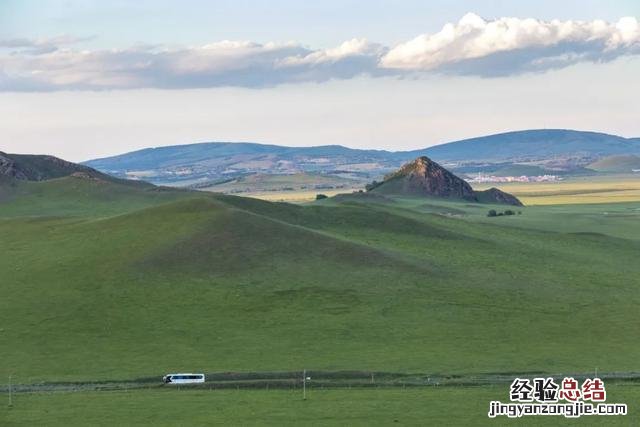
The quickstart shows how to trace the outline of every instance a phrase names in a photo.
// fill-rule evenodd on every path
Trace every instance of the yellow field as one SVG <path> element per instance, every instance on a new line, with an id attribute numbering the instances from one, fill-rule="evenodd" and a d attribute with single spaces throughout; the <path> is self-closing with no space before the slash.
<path id="1" fill-rule="evenodd" d="M 494 187 L 515 195 L 526 205 L 582 204 L 626 202 L 640 201 L 640 174 L 638 175 L 612 175 L 608 176 L 576 178 L 555 182 L 531 183 L 500 183 L 475 185 L 473 189 L 482 190 Z M 314 200 L 318 193 L 333 196 L 340 193 L 351 193 L 354 189 L 334 189 L 332 190 L 304 190 L 282 191 L 247 192 L 240 195 L 271 201 L 281 201 L 293 203 L 302 203 Z"/>
<path id="2" fill-rule="evenodd" d="M 494 186 L 516 196 L 526 205 L 578 204 L 627 202 L 634 201 L 640 201 L 640 175 L 619 175 L 615 176 L 576 178 L 564 181 L 537 183 L 508 183 L 486 184 L 474 186 L 474 189 L 483 190 Z"/>
<path id="3" fill-rule="evenodd" d="M 342 193 L 349 193 L 353 191 L 352 189 L 330 189 L 326 190 L 305 190 L 283 191 L 255 192 L 249 192 L 238 194 L 247 197 L 251 197 L 271 201 L 281 201 L 293 203 L 301 203 L 315 200 L 317 194 L 323 194 L 330 197 Z"/>

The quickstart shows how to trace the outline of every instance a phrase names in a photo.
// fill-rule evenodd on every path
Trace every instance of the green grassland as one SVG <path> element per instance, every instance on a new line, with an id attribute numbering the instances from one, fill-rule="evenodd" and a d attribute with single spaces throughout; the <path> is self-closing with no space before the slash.
<path id="1" fill-rule="evenodd" d="M 4 426 L 40 425 L 55 426 L 85 425 L 100 426 L 151 425 L 156 426 L 199 425 L 285 426 L 292 425 L 352 426 L 393 425 L 453 425 L 457 426 L 506 425 L 544 426 L 553 425 L 617 425 L 622 426 L 637 425 L 640 421 L 640 414 L 634 404 L 640 399 L 640 388 L 636 385 L 614 384 L 607 387 L 609 403 L 627 403 L 630 412 L 624 416 L 584 416 L 578 419 L 539 416 L 510 419 L 504 416 L 491 419 L 487 416 L 490 401 L 508 401 L 508 386 L 459 387 L 339 389 L 309 389 L 305 401 L 300 390 L 225 390 L 211 391 L 189 390 L 136 390 L 112 392 L 88 392 L 37 394 L 22 394 L 15 396 L 13 408 L 0 405 L 0 424 Z"/>
<path id="2" fill-rule="evenodd" d="M 640 245 L 637 240 L 604 234 L 591 234 L 593 227 L 562 233 L 563 223 L 546 223 L 523 227 L 541 213 L 491 219 L 485 217 L 486 205 L 439 203 L 440 209 L 454 206 L 465 215 L 433 213 L 422 198 L 381 203 L 346 199 L 299 206 L 228 196 L 176 193 L 177 200 L 160 202 L 143 190 L 132 209 L 115 215 L 111 204 L 85 203 L 81 209 L 70 202 L 67 216 L 61 211 L 62 189 L 79 183 L 74 177 L 45 183 L 56 197 L 14 199 L 24 216 L 2 219 L 2 270 L 9 273 L 2 289 L 3 330 L 0 336 L 4 367 L 23 381 L 113 379 L 160 374 L 172 370 L 284 370 L 302 368 L 436 372 L 589 371 L 595 366 L 608 371 L 635 370 L 638 351 L 636 313 L 640 267 L 634 262 Z M 633 235 L 638 216 L 613 218 L 615 231 Z M 607 348 L 607 357 L 591 348 L 594 341 Z M 0 212 L 16 213 L 10 201 Z M 50 206 L 53 216 L 44 216 Z"/>
<path id="3" fill-rule="evenodd" d="M 158 187 L 142 182 L 116 180 L 112 182 L 96 179 L 87 179 L 70 176 L 68 177 L 39 182 L 25 181 L 9 181 L 0 177 L 0 217 L 48 217 L 55 216 L 92 217 L 99 216 L 104 217 L 173 201 L 192 196 L 192 193 L 171 188 Z"/>
<path id="4" fill-rule="evenodd" d="M 568 235 L 577 234 L 584 236 L 616 237 L 633 240 L 640 240 L 640 229 L 637 225 L 640 220 L 640 202 L 614 203 L 616 202 L 587 204 L 536 205 L 523 207 L 491 206 L 480 204 L 453 202 L 435 199 L 426 201 L 419 198 L 401 198 L 395 197 L 393 206 L 407 212 L 419 212 L 439 215 L 451 218 L 459 218 L 468 221 L 521 229 L 532 229 Z M 512 216 L 495 218 L 487 217 L 488 209 L 495 209 L 498 213 L 509 209 L 519 214 Z M 350 194 L 351 199 L 359 197 Z"/>
<path id="5" fill-rule="evenodd" d="M 315 173 L 296 173 L 294 174 L 252 174 L 224 181 L 200 188 L 202 190 L 231 194 L 237 194 L 253 196 L 260 195 L 267 197 L 276 193 L 278 197 L 290 200 L 295 199 L 297 193 L 311 193 L 315 194 L 327 190 L 339 190 L 343 192 L 364 186 L 364 180 L 349 179 L 334 175 Z"/>
<path id="6" fill-rule="evenodd" d="M 176 371 L 213 372 L 315 369 L 456 374 L 533 372 L 638 372 L 640 280 L 640 203 L 523 207 L 521 215 L 487 218 L 486 211 L 495 206 L 417 198 L 396 198 L 354 194 L 300 206 L 247 198 L 173 190 L 69 177 L 38 183 L 3 184 L 0 190 L 0 379 L 12 375 L 15 383 L 115 380 L 153 376 Z M 230 392 L 173 395 L 159 391 L 142 391 L 129 394 L 19 394 L 29 404 L 8 414 L 10 420 L 35 420 L 69 399 L 68 418 L 81 406 L 96 416 L 121 404 L 143 406 L 141 423 L 157 424 L 153 408 L 181 408 L 181 401 L 194 412 L 194 423 L 210 420 L 198 408 L 227 406 L 231 400 L 248 403 L 247 424 L 261 416 L 277 425 L 279 410 L 287 417 L 299 411 L 285 391 L 241 395 L 240 401 Z M 362 418 L 389 399 L 398 414 L 406 414 L 405 405 L 420 408 L 429 397 L 448 405 L 451 398 L 428 389 L 413 392 L 405 403 L 390 389 L 389 395 L 341 391 L 324 392 L 327 400 L 303 416 L 335 416 L 335 423 L 353 407 Z M 493 388 L 468 390 L 466 420 L 484 412 Z M 445 416 L 443 411 L 427 407 L 423 416 Z M 637 400 L 636 389 L 623 395 Z M 223 409 L 213 418 L 230 416 Z"/>

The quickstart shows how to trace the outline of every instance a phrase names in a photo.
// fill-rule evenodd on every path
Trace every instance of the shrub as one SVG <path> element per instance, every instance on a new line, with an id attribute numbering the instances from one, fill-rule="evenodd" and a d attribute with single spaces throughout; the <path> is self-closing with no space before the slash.
<path id="1" fill-rule="evenodd" d="M 493 210 L 489 210 L 487 216 L 489 217 L 493 217 L 497 216 L 497 212 L 496 211 L 492 209 Z"/>
<path id="2" fill-rule="evenodd" d="M 370 191 L 378 186 L 379 186 L 379 184 L 378 182 L 374 180 L 372 183 L 368 184 L 365 185 L 365 187 L 366 191 Z"/>
<path id="3" fill-rule="evenodd" d="M 329 197 L 324 194 L 317 194 L 316 196 L 316 200 L 320 200 L 328 198 Z"/>
<path id="4" fill-rule="evenodd" d="M 512 210 L 505 210 L 504 214 L 509 216 L 510 215 L 515 215 L 515 212 Z"/>

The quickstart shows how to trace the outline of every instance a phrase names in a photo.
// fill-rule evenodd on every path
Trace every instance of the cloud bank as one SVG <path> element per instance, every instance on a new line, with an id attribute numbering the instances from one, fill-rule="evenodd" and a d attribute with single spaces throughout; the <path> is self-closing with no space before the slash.
<path id="1" fill-rule="evenodd" d="M 489 77 L 560 68 L 579 62 L 590 61 L 595 62 L 608 61 L 623 55 L 632 55 L 640 53 L 640 26 L 636 17 L 624 17 L 614 24 L 599 20 L 587 22 L 581 21 L 542 21 L 534 19 L 504 18 L 488 21 L 474 14 L 467 14 L 456 24 L 446 24 L 440 32 L 433 34 L 423 34 L 390 50 L 380 61 L 380 66 L 396 70 L 435 71 L 456 74 L 467 74 Z"/>
<path id="2" fill-rule="evenodd" d="M 580 62 L 607 62 L 622 56 L 640 54 L 640 24 L 635 17 L 621 18 L 616 24 L 603 21 L 543 21 L 535 19 L 505 18 L 486 20 L 474 14 L 467 14 L 456 24 L 447 24 L 437 33 L 420 35 L 409 41 L 390 47 L 360 39 L 353 39 L 331 49 L 312 49 L 297 43 L 256 43 L 248 41 L 225 41 L 199 46 L 176 48 L 157 46 L 135 46 L 128 49 L 98 50 L 80 50 L 73 47 L 80 39 L 68 36 L 38 40 L 18 39 L 0 40 L 0 91 L 33 91 L 162 88 L 201 88 L 231 86 L 254 88 L 267 87 L 286 83 L 321 82 L 332 79 L 349 79 L 359 75 L 378 76 L 393 76 L 422 75 L 430 73 L 497 77 L 562 68 Z"/>

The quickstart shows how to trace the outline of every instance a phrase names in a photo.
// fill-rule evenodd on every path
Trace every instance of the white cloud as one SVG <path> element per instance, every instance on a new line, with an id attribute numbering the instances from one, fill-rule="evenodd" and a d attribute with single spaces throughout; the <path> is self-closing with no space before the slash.
<path id="1" fill-rule="evenodd" d="M 4 49 L 14 49 L 12 53 L 15 54 L 32 54 L 36 55 L 53 52 L 62 46 L 74 44 L 92 39 L 94 37 L 86 37 L 82 38 L 69 35 L 61 35 L 56 37 L 34 39 L 22 38 L 0 39 L 0 53 Z"/>
<path id="2" fill-rule="evenodd" d="M 253 87 L 266 87 L 289 82 L 316 81 L 320 82 L 335 78 L 351 78 L 360 74 L 377 72 L 377 63 L 382 53 L 379 48 L 362 40 L 346 42 L 334 49 L 311 50 L 294 43 L 277 44 L 273 43 L 261 44 L 245 41 L 225 41 L 199 46 L 176 49 L 164 49 L 151 46 L 142 46 L 121 50 L 107 50 L 85 51 L 62 48 L 34 55 L 15 52 L 0 57 L 0 90 L 15 90 L 19 91 L 76 89 L 85 90 L 144 88 L 188 88 L 230 86 Z"/>
<path id="3" fill-rule="evenodd" d="M 387 50 L 379 44 L 370 43 L 365 39 L 359 39 L 355 38 L 344 42 L 339 47 L 314 51 L 308 54 L 288 57 L 283 59 L 279 65 L 284 67 L 302 65 L 315 65 L 325 63 L 333 63 L 351 57 L 379 57 Z"/>
<path id="4" fill-rule="evenodd" d="M 447 23 L 439 33 L 421 35 L 390 50 L 380 61 L 381 67 L 409 71 L 439 71 L 447 73 L 470 74 L 486 76 L 501 75 L 563 67 L 579 61 L 606 61 L 622 55 L 640 53 L 640 27 L 635 17 L 624 17 L 614 24 L 600 20 L 590 21 L 544 21 L 533 19 L 505 18 L 486 20 L 470 12 L 456 24 Z"/>
<path id="5" fill-rule="evenodd" d="M 542 21 L 534 19 L 506 18 L 486 20 L 474 14 L 467 14 L 456 24 L 446 24 L 440 32 L 422 35 L 391 48 L 362 39 L 352 39 L 330 49 L 312 49 L 296 43 L 258 43 L 247 41 L 223 41 L 206 45 L 180 48 L 164 48 L 160 46 L 135 46 L 128 49 L 98 50 L 81 50 L 73 47 L 80 39 L 69 36 L 38 40 L 18 39 L 0 40 L 0 91 L 100 90 L 105 89 L 161 88 L 196 88 L 230 86 L 249 87 L 267 87 L 285 83 L 320 82 L 332 79 L 349 79 L 362 74 L 373 76 L 434 72 L 446 74 L 465 74 L 491 77 L 561 68 L 579 62 L 605 62 L 621 56 L 640 54 L 640 25 L 635 17 L 622 18 L 616 24 L 603 21 Z"/>

